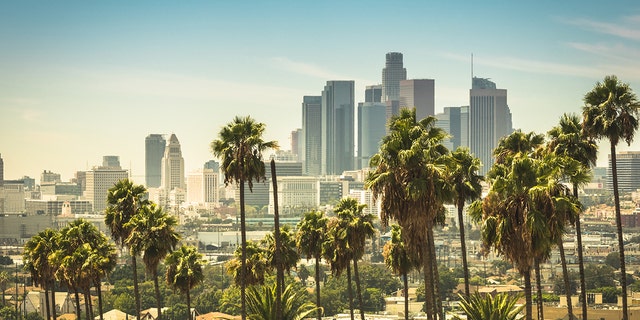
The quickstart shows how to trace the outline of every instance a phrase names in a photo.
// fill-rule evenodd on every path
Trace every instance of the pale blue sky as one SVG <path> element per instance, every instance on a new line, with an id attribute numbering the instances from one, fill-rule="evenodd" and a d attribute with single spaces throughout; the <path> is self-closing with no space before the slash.
<path id="1" fill-rule="evenodd" d="M 12 179 L 28 175 L 37 179 L 44 169 L 60 173 L 66 181 L 76 172 L 101 163 L 102 155 L 120 155 L 122 165 L 133 170 L 135 181 L 144 182 L 144 138 L 150 133 L 175 133 L 181 142 L 187 171 L 195 169 L 211 157 L 209 142 L 217 137 L 220 128 L 236 115 L 249 115 L 267 124 L 266 138 L 279 140 L 284 149 L 289 149 L 289 133 L 300 126 L 302 95 L 319 95 L 327 80 L 356 80 L 358 100 L 362 100 L 364 85 L 380 84 L 385 52 L 402 51 L 409 78 L 436 78 L 436 109 L 468 104 L 470 80 L 470 54 L 474 54 L 475 75 L 490 78 L 507 91 L 515 128 L 545 132 L 566 112 L 580 112 L 583 94 L 607 74 L 614 74 L 640 91 L 640 5 L 632 1 L 545 1 L 521 3 L 517 1 L 449 1 L 441 3 L 424 1 L 132 1 L 0 1 L 0 153 L 5 162 L 5 178 Z"/>

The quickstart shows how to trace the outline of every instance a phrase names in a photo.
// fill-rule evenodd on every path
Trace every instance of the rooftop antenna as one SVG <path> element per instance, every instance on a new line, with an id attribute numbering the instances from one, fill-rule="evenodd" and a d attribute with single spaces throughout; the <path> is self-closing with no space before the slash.
<path id="1" fill-rule="evenodd" d="M 473 53 L 471 53 L 471 70 L 472 86 L 473 84 L 474 71 L 473 68 Z"/>

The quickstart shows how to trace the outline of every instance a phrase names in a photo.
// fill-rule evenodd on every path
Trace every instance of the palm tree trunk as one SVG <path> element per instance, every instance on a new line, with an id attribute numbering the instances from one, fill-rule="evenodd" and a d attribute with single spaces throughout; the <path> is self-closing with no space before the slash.
<path id="1" fill-rule="evenodd" d="M 96 285 L 96 289 L 98 297 L 98 306 L 99 316 L 100 320 L 103 320 L 103 305 L 101 287 L 101 283 L 100 279 L 98 279 Z"/>
<path id="2" fill-rule="evenodd" d="M 275 160 L 272 158 L 270 165 L 274 199 L 274 233 L 275 247 L 274 258 L 276 265 L 276 302 L 275 300 L 276 308 L 276 319 L 282 319 L 282 292 L 284 285 L 284 272 L 282 262 L 282 254 L 280 240 L 279 212 L 278 207 L 278 196 L 277 181 Z"/>
<path id="3" fill-rule="evenodd" d="M 568 311 L 569 319 L 573 320 L 573 311 L 571 297 L 572 296 L 570 283 L 569 276 L 567 268 L 567 264 L 564 247 L 563 246 L 563 240 L 561 235 L 558 240 L 558 248 L 560 253 L 563 275 L 564 282 L 565 288 L 565 293 L 567 301 L 567 307 Z"/>
<path id="4" fill-rule="evenodd" d="M 351 271 L 350 262 L 348 262 L 347 267 L 347 278 L 348 294 L 349 304 L 350 314 L 350 318 L 351 320 L 355 320 L 354 315 L 353 296 L 353 292 L 351 280 Z"/>
<path id="5" fill-rule="evenodd" d="M 469 279 L 469 274 L 468 267 L 466 246 L 465 237 L 465 231 L 463 219 L 464 199 L 460 198 L 458 202 L 458 208 L 459 229 L 461 245 L 461 252 L 463 267 L 464 278 L 465 292 L 465 298 L 469 298 L 470 294 Z"/>
<path id="6" fill-rule="evenodd" d="M 188 288 L 186 291 L 187 304 L 189 317 L 188 315 L 188 318 L 190 320 L 192 320 L 191 306 L 190 291 Z"/>
<path id="7" fill-rule="evenodd" d="M 361 288 L 359 274 L 358 268 L 357 259 L 354 259 L 354 273 L 356 286 L 356 290 L 359 306 L 361 316 L 361 320 L 365 320 L 365 313 L 363 309 L 363 301 L 361 292 Z"/>
<path id="8" fill-rule="evenodd" d="M 525 303 L 526 316 L 526 320 L 533 320 L 532 311 L 532 287 L 531 283 L 530 270 L 527 270 L 527 271 L 523 273 L 525 284 L 525 297 L 526 305 Z"/>
<path id="9" fill-rule="evenodd" d="M 55 286 L 55 280 L 51 279 L 53 280 L 50 280 L 51 288 L 51 294 L 52 314 L 53 320 L 56 320 L 57 318 L 57 314 L 55 298 L 56 289 Z"/>
<path id="10" fill-rule="evenodd" d="M 158 276 L 158 272 L 156 267 L 153 271 L 154 282 L 155 292 L 157 303 L 157 307 L 158 319 L 161 319 L 161 311 L 162 307 L 160 291 L 159 287 Z"/>
<path id="11" fill-rule="evenodd" d="M 580 296 L 582 311 L 582 319 L 587 319 L 587 309 L 588 305 L 586 297 L 586 287 L 584 266 L 582 241 L 581 226 L 580 217 L 577 218 L 575 223 L 576 229 L 576 235 L 578 250 L 578 258 L 580 281 L 580 287 L 581 289 Z M 573 184 L 573 194 L 576 199 L 578 198 L 578 188 L 577 184 Z"/>
<path id="12" fill-rule="evenodd" d="M 440 293 L 439 284 L 439 277 L 435 245 L 433 228 L 430 228 L 427 233 L 429 238 L 429 241 L 431 249 L 431 259 L 433 267 L 432 268 L 434 289 L 435 307 L 436 309 L 434 313 L 439 318 L 444 319 L 444 315 L 442 315 L 443 310 L 442 303 L 442 298 Z"/>
<path id="13" fill-rule="evenodd" d="M 404 289 L 403 287 L 404 305 L 404 316 L 405 320 L 409 320 L 409 307 L 408 288 L 408 279 L 406 271 L 403 275 L 402 273 Z"/>
<path id="14" fill-rule="evenodd" d="M 91 308 L 91 299 L 90 292 L 88 288 L 85 288 L 84 297 L 85 295 L 85 314 L 88 320 L 91 319 L 93 319 Z"/>
<path id="15" fill-rule="evenodd" d="M 611 142 L 611 161 L 613 182 L 614 200 L 615 206 L 616 222 L 620 263 L 621 278 L 620 280 L 622 288 L 622 302 L 623 320 L 628 320 L 627 284 L 626 273 L 626 266 L 624 253 L 622 225 L 620 207 L 617 172 L 616 151 L 615 145 Z"/>
<path id="16" fill-rule="evenodd" d="M 541 319 L 540 320 L 544 319 L 543 300 L 543 294 L 542 290 L 541 279 L 540 264 L 538 259 L 535 259 L 534 265 L 535 263 L 536 283 L 537 299 L 538 319 Z"/>
<path id="17" fill-rule="evenodd" d="M 81 311 L 79 295 L 78 289 L 74 289 L 75 300 L 76 310 L 77 319 L 81 319 Z"/>
<path id="18" fill-rule="evenodd" d="M 427 314 L 427 320 L 433 320 L 433 313 L 434 303 L 433 290 L 432 265 L 430 259 L 429 260 L 431 250 L 429 244 L 424 246 L 423 262 L 423 266 L 425 287 L 425 310 Z"/>
<path id="19" fill-rule="evenodd" d="M 244 179 L 240 179 L 240 200 L 241 240 L 241 247 L 242 245 L 241 254 L 241 314 L 242 320 L 246 320 L 246 240 L 245 217 L 245 194 Z M 241 160 L 241 170 L 244 170 L 243 166 Z"/>
<path id="20" fill-rule="evenodd" d="M 321 303 L 320 301 L 321 297 L 320 292 L 320 267 L 319 263 L 320 257 L 316 256 L 315 260 L 316 260 L 315 266 L 315 270 L 316 300 L 316 305 L 319 309 Z M 316 310 L 317 320 L 321 320 L 322 315 L 320 309 Z"/>
<path id="21" fill-rule="evenodd" d="M 134 291 L 136 306 L 136 313 L 137 319 L 141 319 L 141 305 L 139 291 L 138 283 L 137 268 L 137 262 L 136 255 L 132 253 L 131 256 L 132 265 L 133 273 L 133 277 Z"/>
<path id="22" fill-rule="evenodd" d="M 50 305 L 49 296 L 49 291 L 47 281 L 45 281 L 43 285 L 42 285 L 44 290 L 45 298 L 46 315 L 46 319 L 51 319 Z M 4 297 L 4 291 L 3 293 L 3 299 Z M 3 304 L 4 306 L 4 301 Z"/>

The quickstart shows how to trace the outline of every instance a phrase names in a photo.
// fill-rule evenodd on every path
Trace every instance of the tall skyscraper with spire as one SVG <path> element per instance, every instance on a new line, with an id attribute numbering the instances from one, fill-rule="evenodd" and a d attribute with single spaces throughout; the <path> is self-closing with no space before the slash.
<path id="1" fill-rule="evenodd" d="M 322 168 L 321 173 L 328 175 L 338 175 L 347 170 L 353 170 L 355 160 L 354 119 L 354 101 L 355 81 L 328 81 L 322 93 L 322 117 L 321 126 L 322 139 L 321 143 L 322 147 Z"/>
<path id="2" fill-rule="evenodd" d="M 145 183 L 148 188 L 156 188 L 160 186 L 162 182 L 161 180 L 162 174 L 162 159 L 164 154 L 166 143 L 164 136 L 161 134 L 149 134 L 145 140 Z"/>
<path id="3" fill-rule="evenodd" d="M 398 52 L 388 52 L 386 56 L 385 66 L 382 71 L 382 102 L 393 101 L 399 101 L 400 97 L 400 80 L 407 80 L 407 73 L 406 68 L 403 67 L 403 54 Z"/>
<path id="4" fill-rule="evenodd" d="M 512 123 L 512 116 L 507 103 L 507 89 L 497 89 L 496 84 L 488 79 L 473 77 L 470 93 L 469 118 L 469 146 L 472 153 L 481 160 L 482 164 L 480 171 L 481 174 L 486 174 L 494 162 L 493 151 L 501 138 L 513 132 Z"/>
<path id="5" fill-rule="evenodd" d="M 176 188 L 185 189 L 185 175 L 184 160 L 182 156 L 180 144 L 175 134 L 171 134 L 169 139 L 165 148 L 164 156 L 162 159 L 162 180 L 161 187 L 165 189 L 168 192 Z"/>

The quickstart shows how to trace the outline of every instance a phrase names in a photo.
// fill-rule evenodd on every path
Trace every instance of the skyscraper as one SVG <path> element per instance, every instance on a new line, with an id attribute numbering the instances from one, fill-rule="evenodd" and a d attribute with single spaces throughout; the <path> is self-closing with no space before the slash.
<path id="1" fill-rule="evenodd" d="M 472 83 L 472 88 L 470 92 L 469 121 L 469 139 L 470 149 L 473 154 L 481 160 L 482 164 L 480 174 L 485 175 L 493 164 L 494 160 L 492 154 L 500 138 L 513 132 L 511 112 L 507 104 L 507 89 L 497 89 L 495 83 L 483 78 L 478 78 L 474 77 Z"/>
<path id="2" fill-rule="evenodd" d="M 219 202 L 218 191 L 218 173 L 212 169 L 200 169 L 189 173 L 187 177 L 187 202 L 192 203 L 210 203 L 214 204 Z"/>
<path id="3" fill-rule="evenodd" d="M 4 186 L 3 185 L 4 179 L 4 163 L 3 159 L 0 153 L 0 187 Z"/>
<path id="4" fill-rule="evenodd" d="M 366 102 L 364 103 L 359 103 L 358 108 L 358 168 L 365 168 L 369 167 L 370 158 L 379 151 L 382 138 L 386 135 L 386 104 L 379 102 Z"/>
<path id="5" fill-rule="evenodd" d="M 110 167 L 119 168 L 121 167 L 120 163 L 119 156 L 116 156 L 110 155 L 108 156 L 103 156 L 103 167 Z"/>
<path id="6" fill-rule="evenodd" d="M 355 160 L 354 122 L 354 93 L 355 81 L 328 81 L 322 93 L 322 169 L 320 173 L 330 175 L 339 175 L 344 171 L 353 169 Z"/>
<path id="7" fill-rule="evenodd" d="M 628 192 L 635 191 L 640 188 L 640 178 L 637 173 L 640 172 L 640 151 L 618 151 L 616 154 L 616 158 L 618 182 L 618 188 L 620 192 Z M 612 166 L 611 153 L 608 156 L 608 164 L 606 176 L 607 176 L 607 188 L 609 191 L 613 191 L 613 181 Z"/>
<path id="8" fill-rule="evenodd" d="M 302 129 L 300 128 L 296 128 L 298 129 L 292 131 L 291 134 L 291 152 L 296 155 L 299 159 L 303 159 L 304 153 L 303 155 L 302 148 Z"/>
<path id="9" fill-rule="evenodd" d="M 106 208 L 107 192 L 117 182 L 122 179 L 128 178 L 128 172 L 119 167 L 112 167 L 98 166 L 100 167 L 95 167 L 91 170 L 86 172 L 85 179 L 86 177 L 86 188 L 84 192 L 84 197 L 92 203 L 94 212 L 102 212 Z"/>
<path id="10" fill-rule="evenodd" d="M 185 185 L 184 160 L 181 153 L 181 146 L 175 134 L 171 134 L 162 159 L 162 181 L 161 186 L 168 192 L 177 188 L 184 189 Z"/>
<path id="11" fill-rule="evenodd" d="M 166 142 L 162 134 L 149 134 L 145 140 L 145 181 L 147 188 L 156 188 L 161 185 L 162 157 L 163 159 L 166 143 Z"/>
<path id="12" fill-rule="evenodd" d="M 401 80 L 399 85 L 400 105 L 401 108 L 416 108 L 416 120 L 421 120 L 429 116 L 433 116 L 435 113 L 435 80 L 431 79 L 413 79 L 411 80 Z"/>
<path id="13" fill-rule="evenodd" d="M 321 174 L 322 152 L 322 96 L 304 96 L 302 104 L 302 146 L 303 154 L 300 158 L 304 164 L 303 170 L 304 174 L 317 176 Z"/>
<path id="14" fill-rule="evenodd" d="M 467 117 L 468 107 L 464 107 L 445 107 L 443 113 L 436 114 L 435 117 L 437 119 L 436 126 L 446 131 L 451 136 L 442 143 L 449 149 L 454 150 L 460 146 L 467 146 L 466 144 L 468 140 L 466 136 L 468 133 L 468 115 Z"/>
<path id="15" fill-rule="evenodd" d="M 391 52 L 386 54 L 385 66 L 382 71 L 382 102 L 393 100 L 399 100 L 400 96 L 400 80 L 406 80 L 407 76 L 406 68 L 403 67 L 403 57 L 402 53 L 396 52 Z"/>
<path id="16" fill-rule="evenodd" d="M 365 93 L 365 102 L 382 102 L 382 85 L 369 85 L 371 86 L 366 86 Z"/>

